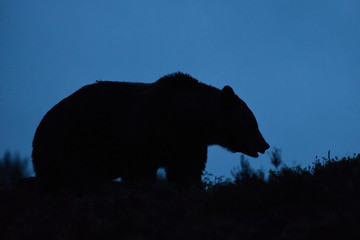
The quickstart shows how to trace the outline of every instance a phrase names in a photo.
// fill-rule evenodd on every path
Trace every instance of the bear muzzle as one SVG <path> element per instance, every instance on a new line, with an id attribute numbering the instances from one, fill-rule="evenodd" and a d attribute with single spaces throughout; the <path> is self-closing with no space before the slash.
<path id="1" fill-rule="evenodd" d="M 241 152 L 249 156 L 254 157 L 258 157 L 259 155 L 258 153 L 264 154 L 266 150 L 270 147 L 268 143 L 262 138 L 260 142 L 251 146 L 249 145 L 244 148 Z"/>

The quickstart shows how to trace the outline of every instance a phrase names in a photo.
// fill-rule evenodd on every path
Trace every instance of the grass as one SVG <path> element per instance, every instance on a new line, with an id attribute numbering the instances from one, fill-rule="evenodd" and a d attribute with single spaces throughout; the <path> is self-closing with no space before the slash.
<path id="1" fill-rule="evenodd" d="M 36 178 L 25 179 L 9 188 L 3 188 L 0 192 L 0 239 L 36 239 L 40 238 L 55 239 L 259 239 L 349 239 L 353 236 L 360 236 L 360 155 L 339 159 L 334 158 L 318 159 L 308 168 L 281 166 L 280 150 L 271 157 L 277 165 L 276 170 L 271 170 L 266 180 L 263 172 L 252 170 L 246 159 L 242 158 L 241 165 L 232 171 L 235 180 L 217 178 L 213 181 L 205 177 L 204 182 L 205 189 L 190 188 L 186 189 L 178 189 L 165 181 L 146 188 L 126 188 L 118 181 L 99 186 L 84 194 L 78 195 L 63 191 L 56 194 L 45 194 L 36 189 Z"/>

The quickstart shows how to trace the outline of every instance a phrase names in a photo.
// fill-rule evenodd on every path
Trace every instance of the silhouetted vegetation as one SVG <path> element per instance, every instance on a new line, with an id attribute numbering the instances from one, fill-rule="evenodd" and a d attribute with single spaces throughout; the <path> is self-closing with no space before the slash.
<path id="1" fill-rule="evenodd" d="M 6 151 L 0 161 L 0 189 L 5 188 L 9 188 L 13 184 L 21 179 L 29 176 L 29 172 L 28 165 L 29 161 L 25 158 L 26 159 L 22 159 L 19 155 L 20 154 L 13 154 L 12 155 L 10 151 Z"/>
<path id="2" fill-rule="evenodd" d="M 0 193 L 0 239 L 177 239 L 349 239 L 354 236 L 360 236 L 360 155 L 339 159 L 332 159 L 329 154 L 328 158 L 316 159 L 315 163 L 307 168 L 282 166 L 271 171 L 266 179 L 263 172 L 253 170 L 246 159 L 242 157 L 240 166 L 231 171 L 236 180 L 217 178 L 213 181 L 205 177 L 205 189 L 193 188 L 179 189 L 163 180 L 152 186 L 127 188 L 120 182 L 114 182 L 99 186 L 81 195 L 64 191 L 58 193 L 46 194 L 37 189 L 36 178 L 25 179 L 10 189 L 3 189 Z M 276 166 L 280 166 L 280 150 L 272 156 L 278 159 Z"/>

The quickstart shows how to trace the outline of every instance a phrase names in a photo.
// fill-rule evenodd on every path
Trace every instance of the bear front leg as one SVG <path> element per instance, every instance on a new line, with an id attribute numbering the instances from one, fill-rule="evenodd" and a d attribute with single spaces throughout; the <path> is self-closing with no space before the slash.
<path id="1" fill-rule="evenodd" d="M 201 177 L 205 168 L 207 156 L 207 146 L 200 147 L 190 147 L 181 149 L 178 154 L 171 159 L 169 161 L 166 168 L 166 172 L 167 180 L 174 183 L 180 187 L 185 187 L 193 185 L 200 187 L 202 186 L 202 181 Z"/>

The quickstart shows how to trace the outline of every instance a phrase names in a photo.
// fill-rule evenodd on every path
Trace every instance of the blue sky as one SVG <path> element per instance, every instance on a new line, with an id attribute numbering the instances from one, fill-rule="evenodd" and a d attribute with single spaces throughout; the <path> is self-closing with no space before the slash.
<path id="1" fill-rule="evenodd" d="M 271 146 L 281 148 L 284 162 L 291 166 L 295 164 L 308 165 L 318 156 L 326 156 L 329 149 L 333 155 L 347 156 L 360 151 L 360 1 L 204 1 L 185 0 L 179 1 L 123 1 L 57 0 L 51 1 L 1 0 L 0 8 L 0 155 L 6 150 L 17 151 L 24 157 L 30 158 L 32 139 L 37 126 L 44 114 L 55 104 L 82 86 L 99 79 L 138 82 L 153 82 L 162 76 L 179 70 L 188 73 L 203 82 L 221 88 L 225 85 L 230 85 L 252 110 L 257 118 L 263 135 Z M 217 175 L 230 176 L 230 170 L 239 163 L 240 154 L 232 154 L 218 147 L 210 147 L 207 170 Z M 265 155 L 256 159 L 249 158 L 252 167 L 267 169 L 271 166 L 269 156 Z"/>

